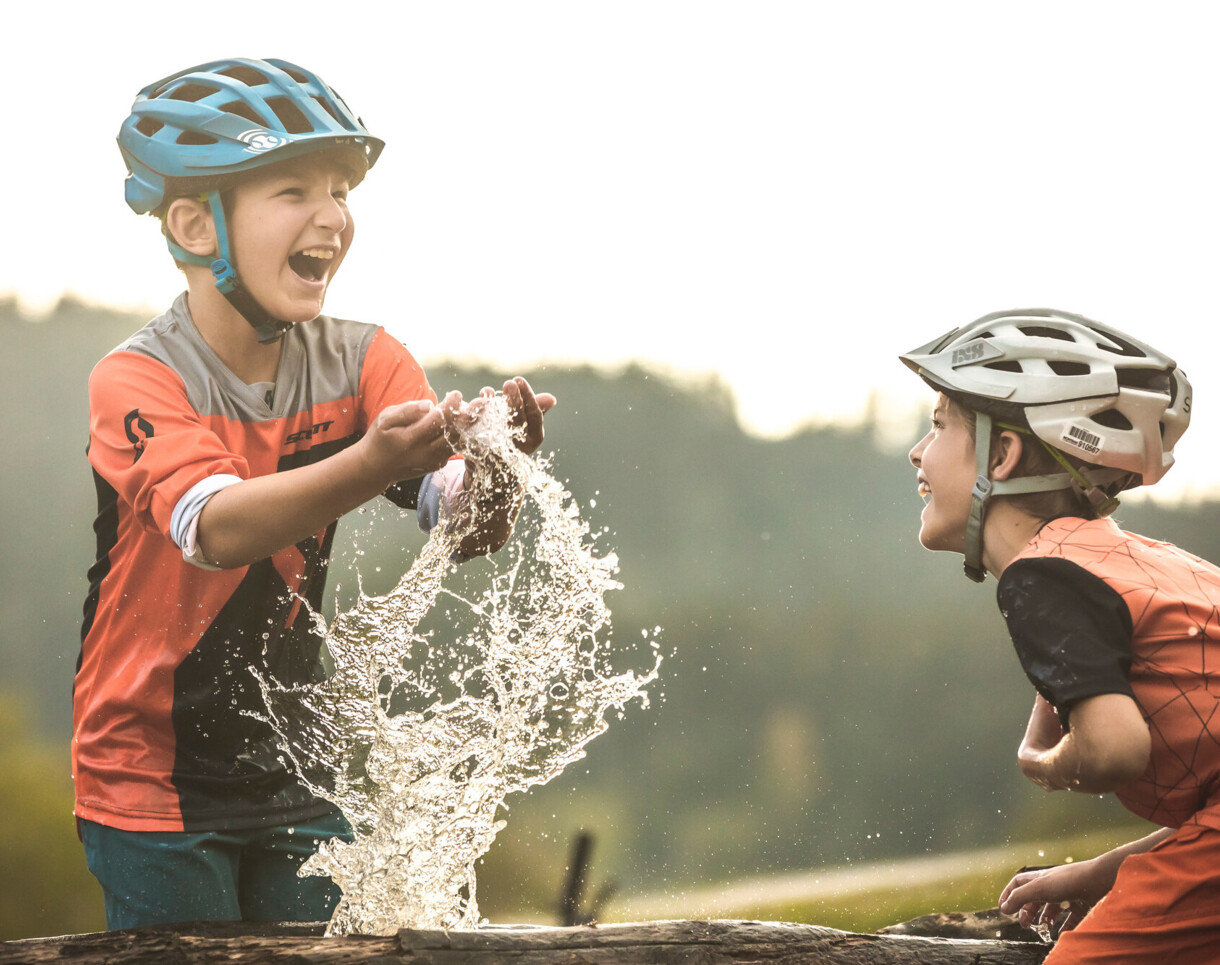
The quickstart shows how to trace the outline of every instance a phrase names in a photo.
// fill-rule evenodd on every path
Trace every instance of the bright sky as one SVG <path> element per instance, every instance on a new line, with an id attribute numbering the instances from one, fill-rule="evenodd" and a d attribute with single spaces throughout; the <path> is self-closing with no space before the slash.
<path id="1" fill-rule="evenodd" d="M 249 2 L 225 14 L 188 2 L 143 8 L 111 3 L 21 4 L 8 14 L 5 87 L 25 93 L 13 104 L 2 156 L 8 226 L 0 288 L 37 309 L 66 292 L 120 307 L 164 307 L 182 286 L 152 222 L 132 215 L 122 201 L 123 166 L 113 139 L 137 90 L 176 69 L 224 56 L 284 57 L 320 72 L 389 146 L 353 199 L 358 241 L 331 291 L 328 312 L 383 323 L 425 361 L 449 358 L 489 361 L 506 374 L 539 361 L 617 364 L 633 358 L 685 372 L 718 372 L 734 391 L 749 426 L 775 435 L 808 420 L 857 417 L 872 392 L 902 417 L 929 396 L 895 356 L 956 325 L 997 309 L 1049 304 L 1111 322 L 1177 358 L 1196 386 L 1195 422 L 1163 487 L 1193 493 L 1220 484 L 1220 391 L 1217 268 L 1220 263 L 1220 61 L 1214 50 L 1220 16 L 1209 2 L 902 0 L 653 0 L 351 4 Z"/>

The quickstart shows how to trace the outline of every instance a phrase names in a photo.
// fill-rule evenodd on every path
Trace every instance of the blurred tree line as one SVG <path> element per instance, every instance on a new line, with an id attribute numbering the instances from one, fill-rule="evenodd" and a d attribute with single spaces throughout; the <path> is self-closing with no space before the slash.
<path id="1" fill-rule="evenodd" d="M 632 705 L 566 774 L 508 805 L 508 823 L 480 872 L 479 905 L 494 920 L 522 910 L 548 915 L 556 904 L 572 837 L 583 827 L 597 836 L 596 873 L 629 893 L 649 893 L 763 873 L 1041 838 L 1126 820 L 1120 808 L 1101 799 L 1038 793 L 1015 770 L 1015 750 L 1033 699 L 996 612 L 993 583 L 978 587 L 962 577 L 960 557 L 923 552 L 916 538 L 921 505 L 903 447 L 883 446 L 875 424 L 813 428 L 781 441 L 756 439 L 739 428 L 730 391 L 714 379 L 680 381 L 633 367 L 618 373 L 549 367 L 521 374 L 561 400 L 546 422 L 554 474 L 568 485 L 604 549 L 618 553 L 623 589 L 611 595 L 615 640 L 628 664 L 643 631 L 658 626 L 665 660 L 648 709 Z M 87 376 L 94 362 L 145 319 L 65 300 L 44 320 L 23 319 L 15 303 L 0 302 L 0 393 L 13 421 L 0 478 L 3 523 L 0 721 L 6 765 L 0 796 L 8 830 L 0 852 L 0 939 L 101 927 L 100 901 L 74 839 L 68 755 L 71 688 L 87 568 L 93 557 L 94 496 L 87 462 Z M 350 599 L 359 578 L 369 593 L 389 590 L 422 542 L 413 522 L 385 504 L 347 518 L 336 540 L 332 579 L 339 600 Z M 1118 513 L 1119 523 L 1220 560 L 1217 503 L 1167 507 L 1135 494 Z M 472 393 L 513 373 L 431 364 L 433 388 Z M 908 445 L 921 434 L 923 417 L 912 416 Z"/>

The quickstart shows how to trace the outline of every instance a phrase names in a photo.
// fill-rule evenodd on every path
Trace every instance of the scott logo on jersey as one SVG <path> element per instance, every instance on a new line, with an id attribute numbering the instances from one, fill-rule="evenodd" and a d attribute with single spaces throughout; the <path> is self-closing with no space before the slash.
<path id="1" fill-rule="evenodd" d="M 315 424 L 308 428 L 289 434 L 285 439 L 285 444 L 290 444 L 305 440 L 311 439 L 314 435 L 326 432 L 333 424 L 333 419 Z"/>
<path id="2" fill-rule="evenodd" d="M 139 408 L 135 408 L 124 416 L 124 428 L 127 438 L 131 441 L 134 451 L 133 464 L 143 455 L 148 439 L 153 437 L 154 433 L 153 426 L 140 416 Z"/>

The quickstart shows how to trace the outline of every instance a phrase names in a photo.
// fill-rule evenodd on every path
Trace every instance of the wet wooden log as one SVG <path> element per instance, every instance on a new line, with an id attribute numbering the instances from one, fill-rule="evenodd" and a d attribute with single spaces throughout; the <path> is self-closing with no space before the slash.
<path id="1" fill-rule="evenodd" d="M 472 931 L 403 930 L 391 937 L 358 936 L 325 938 L 322 925 L 300 924 L 200 923 L 0 943 L 0 963 L 95 965 L 190 965 L 223 962 L 233 965 L 401 965 L 500 965 L 728 965 L 747 962 L 792 965 L 1037 965 L 1047 956 L 1048 946 L 1028 943 L 859 934 L 808 925 L 767 922 L 714 920 L 706 921 L 669 921 L 569 927 L 491 926 Z"/>
<path id="2" fill-rule="evenodd" d="M 1002 913 L 997 907 L 980 911 L 966 912 L 935 913 L 879 929 L 877 934 L 951 938 L 982 939 L 1035 942 L 1040 941 L 1033 931 L 1020 925 L 1016 919 Z"/>

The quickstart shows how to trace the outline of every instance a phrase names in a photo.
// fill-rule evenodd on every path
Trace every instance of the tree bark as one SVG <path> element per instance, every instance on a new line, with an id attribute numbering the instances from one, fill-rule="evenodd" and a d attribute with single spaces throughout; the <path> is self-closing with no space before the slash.
<path id="1" fill-rule="evenodd" d="M 0 943 L 0 963 L 98 965 L 120 962 L 135 965 L 199 965 L 223 961 L 229 965 L 395 965 L 499 965 L 730 965 L 734 963 L 785 965 L 1039 965 L 1050 947 L 1032 943 L 857 934 L 811 925 L 710 919 L 706 921 L 669 921 L 569 927 L 491 926 L 471 931 L 402 930 L 395 936 L 324 937 L 322 924 L 197 923 Z"/>

